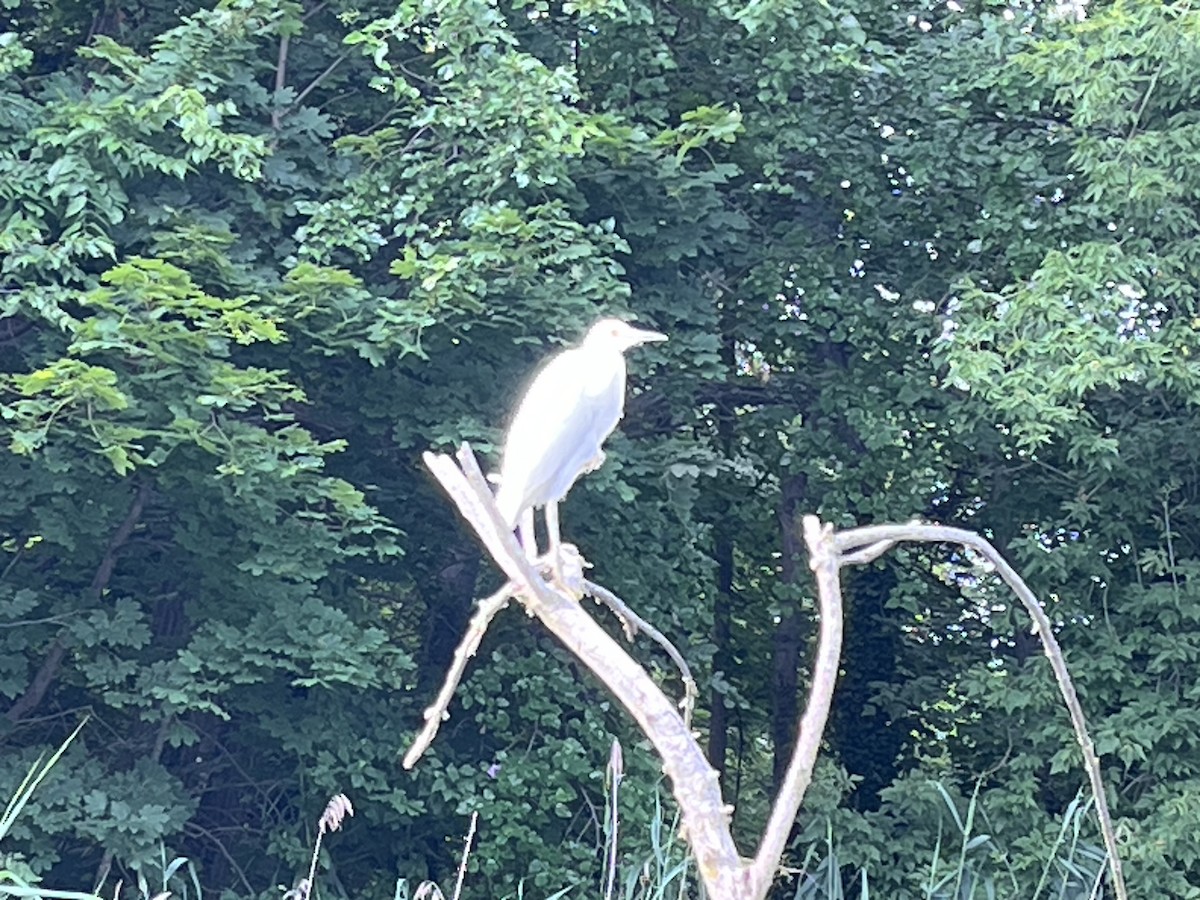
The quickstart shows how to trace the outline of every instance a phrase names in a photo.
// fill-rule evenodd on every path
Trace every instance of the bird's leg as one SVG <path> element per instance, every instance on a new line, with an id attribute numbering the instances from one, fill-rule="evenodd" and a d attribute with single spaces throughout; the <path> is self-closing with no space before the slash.
<path id="1" fill-rule="evenodd" d="M 533 509 L 531 508 L 522 513 L 518 523 L 518 533 L 520 542 L 527 560 L 533 562 L 537 556 L 537 544 Z"/>
<path id="2" fill-rule="evenodd" d="M 557 502 L 551 502 L 546 505 L 546 521 L 548 537 L 548 549 L 545 559 L 549 569 L 551 581 L 561 590 L 566 592 L 578 600 L 584 595 L 583 568 L 588 565 L 573 544 L 562 544 L 559 523 Z"/>
<path id="3" fill-rule="evenodd" d="M 557 577 L 560 567 L 561 541 L 559 518 L 557 501 L 549 501 L 545 507 L 545 516 L 548 540 L 548 557 L 553 571 Z"/>

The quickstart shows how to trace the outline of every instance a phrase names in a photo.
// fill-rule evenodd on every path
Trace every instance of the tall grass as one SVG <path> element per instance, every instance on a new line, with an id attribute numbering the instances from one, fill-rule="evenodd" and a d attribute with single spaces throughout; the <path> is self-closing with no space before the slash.
<path id="1" fill-rule="evenodd" d="M 994 837 L 985 811 L 980 803 L 978 783 L 962 812 L 945 787 L 936 781 L 929 783 L 945 803 L 952 832 L 940 826 L 926 866 L 926 873 L 915 896 L 925 900 L 1099 900 L 1108 857 L 1098 845 L 1083 840 L 1083 830 L 1092 804 L 1080 794 L 1065 809 L 1056 838 L 1049 844 L 1040 876 L 1032 890 L 1022 887 L 1007 852 Z M 865 869 L 856 870 L 840 858 L 832 825 L 828 820 L 824 852 L 810 869 L 812 852 L 799 879 L 793 900 L 869 900 L 872 896 L 870 873 Z M 894 897 L 894 893 L 875 890 L 874 896 Z"/>
<path id="2" fill-rule="evenodd" d="M 1099 900 L 1107 858 L 1100 847 L 1084 839 L 1084 828 L 1092 804 L 1080 794 L 1068 805 L 1032 892 L 1023 893 L 1008 855 L 996 840 L 981 801 L 978 783 L 962 810 L 942 783 L 928 782 L 946 806 L 918 888 L 905 895 L 923 900 Z M 604 865 L 595 900 L 700 900 L 702 895 L 693 875 L 690 853 L 680 834 L 678 813 L 668 813 L 658 791 L 647 837 L 648 847 L 639 861 L 622 860 L 620 804 L 623 763 L 619 744 L 614 743 L 606 774 Z M 82 722 L 49 757 L 39 757 L 22 780 L 0 816 L 0 896 L 36 900 L 104 900 L 95 893 L 44 888 L 4 844 L 15 822 L 84 726 Z M 872 895 L 893 900 L 882 888 L 872 889 L 871 872 L 842 860 L 832 820 L 827 818 L 823 847 L 810 847 L 797 878 L 792 900 L 871 900 Z M 186 856 L 169 860 L 164 846 L 153 885 L 146 870 L 138 870 L 136 887 L 139 900 L 203 900 L 199 875 Z M 317 863 L 323 836 L 338 829 L 353 812 L 349 799 L 339 794 L 330 799 L 319 821 L 307 875 L 282 900 L 311 900 L 316 893 Z M 447 895 L 432 881 L 411 884 L 404 878 L 397 879 L 392 900 L 446 900 Z M 476 818 L 473 814 L 450 900 L 460 900 L 468 878 L 468 861 L 473 850 Z M 529 900 L 586 899 L 590 892 L 576 886 Z M 527 900 L 524 883 L 506 900 Z M 121 882 L 116 883 L 111 900 L 121 897 Z M 920 869 L 920 860 L 913 859 L 913 871 Z"/>
<path id="3" fill-rule="evenodd" d="M 4 844 L 15 822 L 27 805 L 33 794 L 47 777 L 85 725 L 86 717 L 49 757 L 39 756 L 27 773 L 8 802 L 0 819 L 0 848 L 6 849 Z M 19 856 L 5 852 L 0 858 L 0 897 L 41 898 L 60 900 L 100 900 L 94 894 L 81 892 L 58 890 L 37 886 L 35 878 L 28 871 L 20 871 Z"/>

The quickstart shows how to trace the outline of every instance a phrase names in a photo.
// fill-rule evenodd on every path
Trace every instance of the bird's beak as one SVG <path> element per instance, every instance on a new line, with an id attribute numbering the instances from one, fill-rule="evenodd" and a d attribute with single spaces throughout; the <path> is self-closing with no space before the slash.
<path id="1" fill-rule="evenodd" d="M 631 346 L 644 343 L 653 342 L 661 342 L 669 340 L 667 335 L 653 331 L 641 329 L 631 328 L 629 336 Z"/>

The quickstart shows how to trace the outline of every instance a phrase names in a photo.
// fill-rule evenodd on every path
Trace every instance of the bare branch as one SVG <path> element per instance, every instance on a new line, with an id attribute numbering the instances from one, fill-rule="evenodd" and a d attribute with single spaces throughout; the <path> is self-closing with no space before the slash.
<path id="1" fill-rule="evenodd" d="M 116 564 L 117 552 L 128 540 L 139 521 L 151 491 L 149 483 L 142 483 L 139 487 L 126 516 L 111 537 L 103 558 L 94 576 L 90 587 L 95 597 L 99 599 L 107 587 Z"/>
<path id="2" fill-rule="evenodd" d="M 980 535 L 967 530 L 934 525 L 913 523 L 899 526 L 871 526 L 841 532 L 834 537 L 835 546 L 844 554 L 843 565 L 884 543 L 906 541 L 960 544 L 974 550 L 993 565 L 998 575 L 1020 600 L 1032 618 L 1069 713 L 1076 738 L 1080 746 L 1096 805 L 1097 815 L 1108 856 L 1115 894 L 1119 900 L 1128 900 L 1115 832 L 1107 802 L 1099 759 L 1087 729 L 1084 713 L 1068 671 L 1061 647 L 1054 634 L 1052 624 L 1034 593 L 994 546 Z"/>
<path id="3" fill-rule="evenodd" d="M 303 14 L 301 18 L 301 22 L 307 22 L 308 20 L 322 11 L 328 6 L 328 1 L 324 2 L 321 2 Z"/>
<path id="4" fill-rule="evenodd" d="M 232 871 L 238 878 L 248 895 L 254 896 L 255 890 L 247 875 L 238 863 L 236 859 L 220 839 L 216 833 L 189 821 L 184 823 L 184 831 L 191 835 L 205 838 L 213 843 Z"/>
<path id="5" fill-rule="evenodd" d="M 344 53 L 339 56 L 298 93 L 291 105 L 281 114 L 281 118 L 293 112 L 314 89 L 326 78 L 331 74 L 349 57 Z"/>
<path id="6" fill-rule="evenodd" d="M 18 534 L 14 542 L 16 545 L 16 550 L 11 559 L 0 573 L 0 582 L 4 581 L 13 569 L 21 559 L 26 549 L 26 538 Z"/>
<path id="7" fill-rule="evenodd" d="M 773 880 L 797 814 L 812 777 L 829 713 L 840 664 L 843 629 L 842 600 L 839 579 L 839 562 L 832 525 L 822 525 L 816 517 L 810 515 L 803 518 L 803 529 L 809 555 L 809 563 L 816 580 L 820 613 L 819 638 L 808 702 L 801 720 L 798 738 L 777 796 L 757 854 L 752 865 L 755 883 L 770 885 Z"/>
<path id="8" fill-rule="evenodd" d="M 150 484 L 145 482 L 140 485 L 125 517 L 111 537 L 89 587 L 95 599 L 100 599 L 107 587 L 116 565 L 118 551 L 128 540 L 139 521 L 151 491 Z M 53 640 L 45 658 L 25 692 L 16 699 L 5 715 L 10 722 L 17 723 L 39 705 L 53 682 L 65 656 L 66 648 L 61 632 Z"/>
<path id="9" fill-rule="evenodd" d="M 618 615 L 629 638 L 642 629 L 661 645 L 679 667 L 685 686 L 684 713 L 690 713 L 696 690 L 686 663 L 673 645 L 611 592 L 582 578 L 582 559 L 572 584 L 546 583 L 535 561 L 528 561 L 498 512 L 490 489 L 467 445 L 457 453 L 459 466 L 445 455 L 426 454 L 424 459 L 509 580 L 501 591 L 482 602 L 436 702 L 428 709 L 425 730 L 404 761 L 409 768 L 431 742 L 466 665 L 492 618 L 513 597 L 542 622 L 620 700 L 657 749 L 679 805 L 684 831 L 699 865 L 698 871 L 708 897 L 763 900 L 773 880 L 793 823 L 813 775 L 839 670 L 843 628 L 840 567 L 871 562 L 901 541 L 952 542 L 972 548 L 988 560 L 1033 616 L 1071 716 L 1094 791 L 1118 900 L 1128 900 L 1094 747 L 1088 737 L 1082 712 L 1048 617 L 1028 587 L 988 541 L 970 531 L 918 524 L 868 527 L 837 533 L 813 516 L 804 516 L 803 529 L 816 582 L 820 614 L 820 633 L 808 703 L 801 719 L 799 736 L 755 860 L 748 862 L 739 857 L 729 829 L 727 808 L 723 805 L 717 776 L 683 718 L 646 672 L 578 604 L 579 586 Z"/>
<path id="10" fill-rule="evenodd" d="M 769 883 L 753 883 L 753 874 L 740 858 L 730 832 L 717 775 L 673 703 L 634 660 L 568 593 L 554 589 L 534 570 L 502 520 L 491 492 L 468 446 L 464 445 L 457 455 L 461 468 L 445 455 L 425 454 L 425 461 L 513 585 L 518 600 L 582 662 L 625 707 L 657 749 L 680 809 L 681 818 L 709 897 L 754 899 L 763 897 Z"/>
<path id="11" fill-rule="evenodd" d="M 840 560 L 840 566 L 868 564 L 881 556 L 894 546 L 896 542 L 892 541 L 880 541 L 849 554 L 843 555 Z"/>
<path id="12" fill-rule="evenodd" d="M 10 723 L 20 722 L 25 716 L 39 705 L 56 677 L 66 653 L 66 648 L 60 631 L 51 643 L 46 655 L 26 690 L 12 705 L 5 714 Z"/>
<path id="13" fill-rule="evenodd" d="M 448 671 L 442 687 L 435 701 L 424 713 L 425 725 L 402 761 L 404 768 L 411 769 L 431 744 L 442 722 L 449 717 L 448 707 L 470 659 L 474 656 L 491 621 L 512 599 L 512 584 L 508 583 L 493 595 L 480 601 L 464 637 L 455 651 L 453 663 Z"/>
<path id="14" fill-rule="evenodd" d="M 621 621 L 628 640 L 632 641 L 638 631 L 643 632 L 659 645 L 673 661 L 679 670 L 685 694 L 679 705 L 683 711 L 684 721 L 690 726 L 692 715 L 698 695 L 698 689 L 689 667 L 682 655 L 669 639 L 656 628 L 637 614 L 622 600 L 612 592 L 590 581 L 585 581 L 583 586 L 586 593 L 610 609 Z"/>

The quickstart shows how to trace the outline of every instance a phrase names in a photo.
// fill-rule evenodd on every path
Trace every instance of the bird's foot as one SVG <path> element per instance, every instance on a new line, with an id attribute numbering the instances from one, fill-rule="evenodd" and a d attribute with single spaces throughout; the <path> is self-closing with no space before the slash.
<path id="1" fill-rule="evenodd" d="M 550 582 L 556 587 L 578 600 L 584 596 L 584 569 L 591 567 L 574 544 L 564 543 L 542 557 L 542 570 L 548 572 Z"/>

